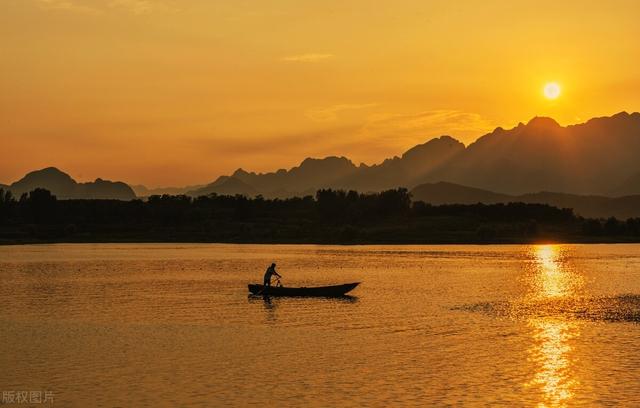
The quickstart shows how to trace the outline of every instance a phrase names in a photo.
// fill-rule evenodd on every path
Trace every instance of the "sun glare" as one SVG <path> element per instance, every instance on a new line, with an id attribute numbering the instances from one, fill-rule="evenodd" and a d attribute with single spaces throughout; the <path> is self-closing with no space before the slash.
<path id="1" fill-rule="evenodd" d="M 561 90 L 561 89 L 558 83 L 554 82 L 550 82 L 550 83 L 545 84 L 543 92 L 545 97 L 546 98 L 552 100 L 556 99 L 560 96 Z"/>

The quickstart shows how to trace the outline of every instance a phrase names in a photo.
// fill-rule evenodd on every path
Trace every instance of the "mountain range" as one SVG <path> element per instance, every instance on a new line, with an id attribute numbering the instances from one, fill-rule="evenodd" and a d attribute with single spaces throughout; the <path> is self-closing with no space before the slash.
<path id="1" fill-rule="evenodd" d="M 562 127 L 552 118 L 536 117 L 511 129 L 498 128 L 467 146 L 449 136 L 438 137 L 416 146 L 397 156 L 373 165 L 356 165 L 346 157 L 306 158 L 296 167 L 265 173 L 250 172 L 241 168 L 206 185 L 152 189 L 137 185 L 132 188 L 124 183 L 98 179 L 90 183 L 78 183 L 65 173 L 52 167 L 29 173 L 22 179 L 4 188 L 18 195 L 37 187 L 47 188 L 60 198 L 112 198 L 124 200 L 156 194 L 184 194 L 196 196 L 214 193 L 228 195 L 240 194 L 249 196 L 262 195 L 267 198 L 281 198 L 314 194 L 319 188 L 329 188 L 373 192 L 400 187 L 411 189 L 415 199 L 421 199 L 435 204 L 483 202 L 488 203 L 516 201 L 541 202 L 559 206 L 575 208 L 578 213 L 587 216 L 596 216 L 629 214 L 639 216 L 640 210 L 628 210 L 640 193 L 640 160 L 636 157 L 640 151 L 640 113 L 621 112 L 610 117 L 595 118 L 581 124 Z"/>
<path id="2" fill-rule="evenodd" d="M 222 185 L 232 185 L 235 193 L 251 195 L 258 193 L 268 197 L 283 197 L 311 194 L 320 188 L 352 189 L 363 192 L 376 191 L 402 186 L 411 189 L 423 183 L 448 182 L 509 194 L 523 194 L 534 191 L 557 191 L 565 193 L 593 195 L 619 195 L 640 194 L 640 162 L 636 154 L 640 151 L 640 113 L 621 112 L 610 117 L 594 118 L 585 123 L 563 127 L 551 118 L 537 117 L 508 130 L 498 128 L 466 147 L 451 136 L 442 136 L 410 149 L 400 156 L 388 159 L 377 165 L 356 165 L 345 157 L 329 157 L 322 159 L 307 158 L 297 167 L 266 173 L 248 172 L 241 168 L 228 176 L 222 176 L 209 185 L 189 192 L 192 196 L 214 192 Z"/>
<path id="3" fill-rule="evenodd" d="M 613 216 L 620 219 L 625 219 L 635 217 L 640 217 L 640 195 L 633 195 L 618 197 L 610 197 L 595 195 L 580 195 L 564 193 L 543 192 L 514 195 L 503 194 L 481 189 L 444 182 L 420 184 L 411 191 L 413 201 L 423 201 L 434 205 L 451 204 L 474 204 L 478 203 L 489 204 L 517 202 L 546 204 L 560 208 L 572 208 L 576 214 L 586 217 L 604 218 Z"/>
<path id="4" fill-rule="evenodd" d="M 98 178 L 93 182 L 81 183 L 77 182 L 67 174 L 54 167 L 50 167 L 39 170 L 30 172 L 21 179 L 9 185 L 0 185 L 0 188 L 11 191 L 14 196 L 18 197 L 37 188 L 44 188 L 50 191 L 60 199 L 109 199 L 128 200 L 135 199 L 136 196 L 132 189 L 126 183 L 109 181 Z"/>
<path id="5" fill-rule="evenodd" d="M 185 194 L 190 191 L 198 189 L 204 187 L 204 185 L 194 185 L 179 187 L 170 187 L 148 188 L 146 186 L 138 184 L 139 185 L 130 185 L 134 192 L 138 197 L 148 197 L 152 195 L 162 195 L 166 194 L 171 195 L 178 195 Z"/>

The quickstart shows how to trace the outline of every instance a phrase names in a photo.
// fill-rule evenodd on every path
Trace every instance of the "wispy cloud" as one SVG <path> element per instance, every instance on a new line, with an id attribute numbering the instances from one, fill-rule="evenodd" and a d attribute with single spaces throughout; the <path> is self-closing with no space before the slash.
<path id="1" fill-rule="evenodd" d="M 305 116 L 315 121 L 320 122 L 332 121 L 337 119 L 340 112 L 352 110 L 357 110 L 369 108 L 377 106 L 377 103 L 367 103 L 363 104 L 339 104 L 323 108 L 311 109 L 305 112 Z"/>
<path id="2" fill-rule="evenodd" d="M 311 53 L 306 53 L 308 54 L 303 54 L 283 57 L 282 60 L 289 62 L 316 62 L 332 58 L 335 56 L 333 54 Z"/>
<path id="3" fill-rule="evenodd" d="M 98 8 L 81 4 L 75 0 L 36 0 L 42 9 L 49 10 L 63 10 L 77 13 L 90 14 L 98 14 L 101 12 Z"/>
<path id="4" fill-rule="evenodd" d="M 39 5 L 44 9 L 49 10 L 63 10 L 71 12 L 87 14 L 102 14 L 107 12 L 120 10 L 137 15 L 146 14 L 155 11 L 169 11 L 174 9 L 167 1 L 161 0 L 97 0 L 93 1 L 79 0 L 36 0 Z"/>
<path id="5" fill-rule="evenodd" d="M 394 154 L 399 154 L 407 149 L 436 137 L 444 135 L 449 135 L 467 144 L 496 127 L 491 121 L 479 114 L 457 110 L 440 109 L 410 113 L 375 113 L 367 116 L 357 130 L 348 134 L 344 134 L 332 140 L 332 149 L 346 154 L 354 160 L 375 163 Z"/>
<path id="6" fill-rule="evenodd" d="M 313 111 L 319 121 L 316 125 L 306 130 L 262 134 L 260 138 L 248 136 L 239 137 L 235 135 L 204 136 L 190 139 L 189 148 L 205 157 L 212 154 L 218 155 L 228 168 L 248 166 L 247 170 L 262 171 L 272 171 L 279 167 L 290 167 L 298 164 L 304 157 L 347 156 L 355 162 L 378 163 L 385 159 L 401 153 L 414 146 L 444 134 L 448 134 L 462 141 L 468 142 L 492 129 L 493 125 L 490 121 L 479 114 L 455 110 L 433 110 L 410 113 L 385 113 L 357 112 L 360 119 L 352 121 L 343 121 L 338 113 L 352 110 L 374 108 L 383 106 L 375 103 L 363 103 L 361 104 L 338 104 Z M 245 163 L 260 163 L 260 167 L 254 167 Z M 337 120 L 333 120 L 334 115 L 338 116 Z"/>
<path id="7" fill-rule="evenodd" d="M 264 135 L 258 139 L 251 137 L 224 136 L 210 137 L 197 137 L 188 139 L 191 146 L 198 151 L 208 155 L 213 153 L 224 156 L 233 157 L 240 154 L 247 154 L 263 157 L 268 156 L 285 158 L 290 161 L 293 157 L 294 162 L 301 160 L 306 156 L 320 156 L 334 153 L 326 149 L 332 144 L 317 143 L 320 141 L 324 141 L 342 137 L 346 134 L 352 134 L 358 130 L 358 125 L 347 125 L 343 126 L 329 127 L 304 132 L 300 131 L 293 131 L 281 133 L 273 133 Z"/>
<path id="8" fill-rule="evenodd" d="M 446 134 L 451 136 L 464 138 L 472 135 L 476 137 L 494 128 L 494 124 L 480 114 L 455 110 L 431 110 L 407 114 L 379 114 L 371 116 L 363 128 L 363 132 L 381 135 L 394 135 L 413 139 L 417 137 L 433 137 Z"/>
<path id="9" fill-rule="evenodd" d="M 111 0 L 108 5 L 112 8 L 121 8 L 129 11 L 133 13 L 138 15 L 142 14 L 146 14 L 152 11 L 155 7 L 160 6 L 164 8 L 164 5 L 157 1 L 153 2 L 149 0 Z"/>

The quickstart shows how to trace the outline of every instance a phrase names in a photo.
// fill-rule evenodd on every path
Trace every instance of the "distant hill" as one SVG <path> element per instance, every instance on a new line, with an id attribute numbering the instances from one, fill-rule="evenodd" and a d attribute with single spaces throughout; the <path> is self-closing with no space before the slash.
<path id="1" fill-rule="evenodd" d="M 621 196 L 633 194 L 640 194 L 640 171 L 639 173 L 634 174 L 625 180 L 613 189 L 611 190 L 609 195 L 614 196 Z"/>
<path id="2" fill-rule="evenodd" d="M 640 172 L 640 162 L 636 156 L 640 148 L 640 114 L 622 112 L 611 117 L 595 118 L 581 124 L 563 127 L 550 118 L 535 118 L 510 130 L 497 129 L 468 146 L 463 153 L 428 175 L 424 182 L 445 181 L 513 194 L 522 194 L 533 191 L 560 191 L 568 193 L 606 195 L 623 181 Z M 624 194 L 640 194 L 640 190 L 626 189 Z"/>
<path id="3" fill-rule="evenodd" d="M 543 192 L 518 195 L 507 195 L 451 183 L 440 182 L 436 183 L 428 183 L 417 186 L 411 191 L 413 200 L 427 202 L 434 205 L 451 204 L 472 204 L 479 203 L 490 204 L 516 202 L 521 202 L 535 204 L 546 204 L 560 208 L 572 208 L 576 214 L 586 217 L 605 218 L 613 216 L 620 219 L 625 219 L 635 217 L 640 217 L 640 195 L 634 195 L 621 197 L 589 196 L 561 193 Z"/>
<path id="4" fill-rule="evenodd" d="M 263 195 L 270 197 L 282 197 L 299 195 L 314 194 L 317 189 L 331 187 L 336 181 L 355 173 L 358 169 L 351 161 L 344 157 L 331 156 L 323 159 L 306 158 L 300 165 L 289 170 L 281 169 L 275 172 L 258 174 L 239 169 L 234 172 L 231 177 L 241 181 Z"/>
<path id="5" fill-rule="evenodd" d="M 365 192 L 370 191 L 378 191 L 400 187 L 410 187 L 418 184 L 432 172 L 464 152 L 465 145 L 449 136 L 443 136 L 431 140 L 423 144 L 415 146 L 407 151 L 400 157 L 396 157 L 386 160 L 380 164 L 371 166 L 362 165 L 354 172 L 331 183 L 331 187 L 337 188 L 348 189 Z"/>
<path id="6" fill-rule="evenodd" d="M 239 169 L 231 175 L 259 193 L 269 197 L 283 197 L 312 194 L 319 188 L 351 189 L 363 192 L 370 192 L 399 187 L 413 188 L 424 183 L 447 182 L 515 195 L 536 191 L 560 191 L 566 193 L 585 195 L 627 195 L 640 194 L 640 161 L 637 157 L 640 147 L 640 113 L 621 112 L 613 116 L 592 119 L 582 124 L 563 127 L 551 118 L 538 117 L 508 130 L 498 128 L 466 147 L 448 135 L 436 138 L 408 150 L 399 157 L 390 158 L 377 165 L 355 165 L 346 157 L 329 157 L 322 159 L 307 158 L 298 167 L 269 173 L 254 173 Z"/>
<path id="7" fill-rule="evenodd" d="M 486 190 L 474 188 L 446 182 L 440 182 L 436 183 L 428 183 L 422 184 L 414 188 L 411 192 L 413 201 L 422 201 L 430 203 L 434 205 L 449 204 L 472 204 L 481 203 L 490 204 L 508 202 L 514 201 L 515 196 L 497 193 Z"/>
<path id="8" fill-rule="evenodd" d="M 448 136 L 442 136 L 408 150 L 402 156 L 389 159 L 378 165 L 369 166 L 362 164 L 358 167 L 346 158 L 332 156 L 321 159 L 309 158 L 302 161 L 300 165 L 287 170 L 283 169 L 268 173 L 256 173 L 238 169 L 230 176 L 222 176 L 212 183 L 202 188 L 189 191 L 189 195 L 202 195 L 214 192 L 221 194 L 220 183 L 226 182 L 233 183 L 231 190 L 236 194 L 252 195 L 261 194 L 267 197 L 284 197 L 312 195 L 319 189 L 324 188 L 351 189 L 364 192 L 379 191 L 405 185 L 421 179 L 426 174 L 465 149 L 463 144 Z"/>
<path id="9" fill-rule="evenodd" d="M 414 189 L 419 186 L 438 202 L 470 202 L 482 196 L 483 202 L 498 202 L 515 197 L 535 201 L 543 194 L 544 202 L 577 204 L 587 214 L 601 214 L 601 206 L 615 207 L 619 213 L 625 213 L 640 191 L 640 113 L 621 112 L 610 117 L 595 118 L 581 124 L 563 127 L 551 118 L 536 117 L 509 130 L 498 128 L 466 147 L 451 136 L 442 136 L 413 147 L 400 155 L 370 166 L 364 164 L 356 165 L 346 157 L 306 158 L 296 167 L 264 173 L 249 172 L 241 168 L 227 176 L 221 176 L 208 185 L 148 190 L 143 186 L 136 186 L 139 195 L 170 194 L 206 195 L 211 193 L 253 196 L 260 194 L 267 198 L 313 195 L 319 189 L 326 188 L 374 192 L 401 187 Z M 125 183 L 114 183 L 98 179 L 92 183 L 78 183 L 54 167 L 31 173 L 9 187 L 21 193 L 37 186 L 48 188 L 60 197 L 91 198 L 103 197 L 129 199 L 135 195 Z M 551 191 L 564 193 L 544 193 L 528 194 L 533 191 Z M 618 201 L 609 201 L 611 196 L 619 196 Z M 472 185 L 477 191 L 467 190 Z"/>
<path id="10" fill-rule="evenodd" d="M 235 177 L 221 176 L 214 182 L 208 185 L 192 191 L 187 192 L 188 195 L 197 196 L 209 195 L 213 193 L 220 195 L 244 195 L 248 197 L 252 197 L 258 194 L 256 189 Z"/>
<path id="11" fill-rule="evenodd" d="M 126 183 L 109 181 L 98 178 L 94 182 L 80 183 L 77 182 L 67 174 L 54 167 L 50 167 L 31 172 L 27 174 L 21 179 L 6 187 L 14 194 L 13 195 L 18 197 L 24 193 L 27 193 L 37 188 L 43 188 L 48 190 L 60 199 L 108 199 L 129 200 L 137 198 L 134 192 Z"/>
<path id="12" fill-rule="evenodd" d="M 147 197 L 153 195 L 162 195 L 166 194 L 171 195 L 179 195 L 186 194 L 190 191 L 199 189 L 205 186 L 203 185 L 194 185 L 182 187 L 170 187 L 152 188 L 148 188 L 143 185 L 132 185 L 130 186 L 138 197 Z"/>

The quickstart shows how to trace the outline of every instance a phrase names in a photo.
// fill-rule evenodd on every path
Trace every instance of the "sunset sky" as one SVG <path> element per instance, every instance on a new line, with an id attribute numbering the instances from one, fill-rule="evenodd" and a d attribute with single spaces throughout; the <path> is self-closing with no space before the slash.
<path id="1" fill-rule="evenodd" d="M 54 165 L 82 181 L 99 177 L 154 186 L 183 185 L 209 182 L 240 167 L 257 172 L 292 167 L 308 156 L 344 155 L 356 162 L 376 163 L 438 135 L 449 134 L 467 144 L 497 126 L 512 127 L 537 115 L 552 116 L 565 125 L 622 111 L 640 111 L 640 1 L 438 1 L 416 0 L 353 1 L 75 0 L 2 0 L 0 7 L 0 129 L 1 143 L 0 182 L 8 183 L 35 169 Z M 557 82 L 562 92 L 556 100 L 545 99 L 543 88 L 549 82 Z"/>

